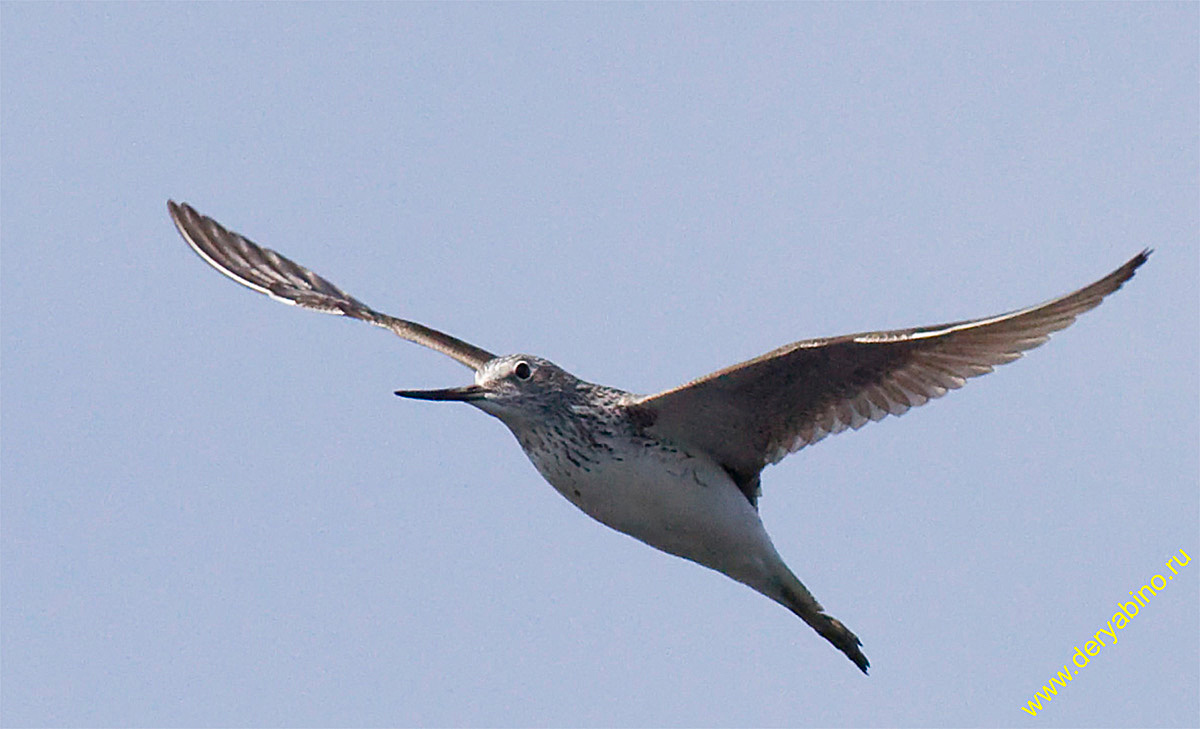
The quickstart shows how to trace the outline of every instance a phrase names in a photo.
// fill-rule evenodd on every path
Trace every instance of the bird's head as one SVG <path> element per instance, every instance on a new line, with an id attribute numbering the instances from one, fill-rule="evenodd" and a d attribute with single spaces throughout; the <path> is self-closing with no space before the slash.
<path id="1" fill-rule="evenodd" d="M 542 419 L 549 413 L 566 407 L 575 396 L 581 381 L 548 360 L 528 354 L 512 354 L 493 358 L 477 370 L 474 384 L 461 387 L 430 390 L 399 390 L 394 393 L 402 397 L 425 400 L 466 402 L 508 423 L 531 419 Z"/>

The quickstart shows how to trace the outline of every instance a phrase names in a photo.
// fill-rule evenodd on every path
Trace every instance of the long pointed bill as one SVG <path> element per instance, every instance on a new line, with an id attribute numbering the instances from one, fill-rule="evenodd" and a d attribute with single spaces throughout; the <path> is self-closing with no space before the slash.
<path id="1" fill-rule="evenodd" d="M 482 387 L 474 384 L 466 386 L 454 388 L 427 390 L 396 390 L 395 395 L 412 399 L 438 401 L 470 401 L 484 399 L 487 391 Z"/>

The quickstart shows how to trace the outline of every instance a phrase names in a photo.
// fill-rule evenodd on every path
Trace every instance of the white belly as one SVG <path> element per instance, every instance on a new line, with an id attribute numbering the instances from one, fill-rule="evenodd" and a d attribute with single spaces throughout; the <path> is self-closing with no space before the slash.
<path id="1" fill-rule="evenodd" d="M 651 447 L 629 452 L 620 460 L 604 457 L 580 464 L 564 463 L 553 455 L 529 456 L 541 474 L 572 503 L 599 522 L 661 550 L 709 566 L 759 590 L 764 575 L 775 573 L 774 567 L 781 562 L 756 510 L 725 471 L 707 458 Z"/>

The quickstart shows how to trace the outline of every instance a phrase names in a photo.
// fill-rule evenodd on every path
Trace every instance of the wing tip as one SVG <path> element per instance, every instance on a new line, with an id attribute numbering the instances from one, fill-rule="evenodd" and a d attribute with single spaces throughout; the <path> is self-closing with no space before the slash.
<path id="1" fill-rule="evenodd" d="M 1091 287 L 1086 287 L 1083 291 L 1090 289 L 1095 290 L 1100 287 L 1101 296 L 1105 297 L 1119 289 L 1134 276 L 1137 270 L 1147 262 L 1154 249 L 1147 247 L 1134 256 L 1110 274 Z"/>
<path id="2" fill-rule="evenodd" d="M 1130 277 L 1141 266 L 1147 262 L 1149 258 L 1154 252 L 1154 248 L 1146 247 L 1132 258 L 1120 269 L 1127 270 Z"/>
<path id="3" fill-rule="evenodd" d="M 196 211 L 187 202 L 178 203 L 173 199 L 168 198 L 167 202 L 167 206 L 169 214 L 174 220 L 178 221 L 183 217 L 196 215 Z"/>
<path id="4" fill-rule="evenodd" d="M 197 246 L 189 229 L 195 226 L 197 220 L 203 221 L 204 217 L 186 202 L 178 203 L 172 199 L 167 199 L 167 207 L 170 218 L 183 238 L 193 249 L 198 251 Z"/>

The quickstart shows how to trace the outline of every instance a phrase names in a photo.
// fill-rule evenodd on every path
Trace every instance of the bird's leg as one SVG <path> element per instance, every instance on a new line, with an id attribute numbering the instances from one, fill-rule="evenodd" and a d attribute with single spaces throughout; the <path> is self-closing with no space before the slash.
<path id="1" fill-rule="evenodd" d="M 861 643 L 857 636 L 843 625 L 840 621 L 825 613 L 822 607 L 803 584 L 788 570 L 785 579 L 779 580 L 780 595 L 775 599 L 796 614 L 817 632 L 841 651 L 866 674 L 870 663 L 860 649 Z"/>

